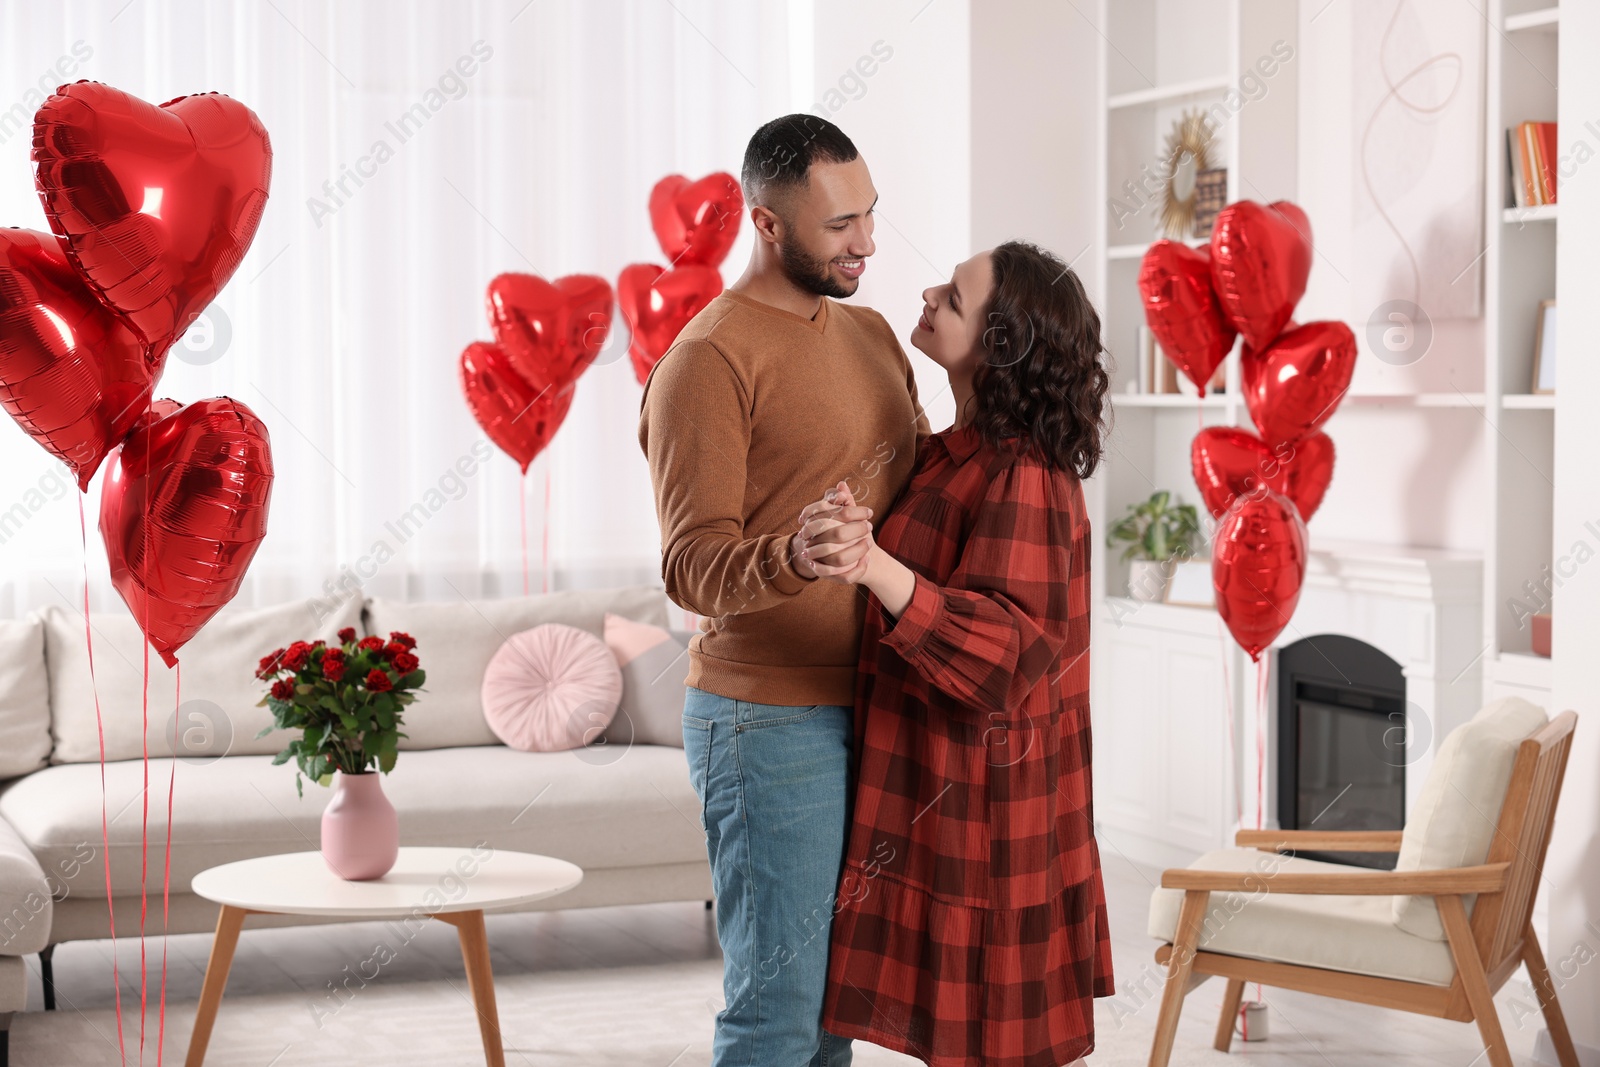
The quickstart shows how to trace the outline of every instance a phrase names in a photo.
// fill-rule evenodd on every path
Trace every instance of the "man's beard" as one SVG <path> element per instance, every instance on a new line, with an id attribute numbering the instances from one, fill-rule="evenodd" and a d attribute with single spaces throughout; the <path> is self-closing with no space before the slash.
<path id="1" fill-rule="evenodd" d="M 798 241 L 789 240 L 779 244 L 781 266 L 787 278 L 798 287 L 816 294 L 837 299 L 848 298 L 854 294 L 855 289 L 846 287 L 832 277 L 829 270 L 830 260 L 814 258 L 801 247 Z"/>

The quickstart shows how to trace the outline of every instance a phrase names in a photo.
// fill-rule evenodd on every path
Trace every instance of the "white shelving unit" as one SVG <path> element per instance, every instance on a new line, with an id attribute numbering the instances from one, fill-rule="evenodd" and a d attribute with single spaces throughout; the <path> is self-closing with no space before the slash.
<path id="1" fill-rule="evenodd" d="M 1213 117 L 1212 165 L 1227 168 L 1227 201 L 1293 199 L 1296 189 L 1297 11 L 1281 0 L 1101 0 L 1100 189 L 1101 254 L 1095 265 L 1105 344 L 1112 357 L 1111 424 L 1104 464 L 1086 487 L 1097 537 L 1130 505 L 1163 487 L 1203 509 L 1189 469 L 1189 441 L 1201 425 L 1251 425 L 1241 397 L 1237 349 L 1226 361 L 1226 390 L 1206 396 L 1126 394 L 1124 388 L 1137 374 L 1137 340 L 1144 313 L 1136 285 L 1142 257 L 1158 233 L 1160 198 L 1156 188 L 1166 134 L 1187 110 L 1202 109 Z M 1244 745 L 1240 734 L 1229 750 L 1225 700 L 1243 709 L 1249 660 L 1222 632 L 1214 610 L 1126 600 L 1127 568 L 1103 542 L 1096 548 L 1093 682 L 1097 757 L 1096 816 L 1108 847 L 1153 864 L 1186 863 L 1198 852 L 1229 843 Z M 1238 90 L 1241 74 L 1266 58 L 1268 91 L 1252 100 Z M 1205 246 L 1207 238 L 1189 236 L 1187 244 Z M 1133 211 L 1112 211 L 1112 197 Z"/>
<path id="2" fill-rule="evenodd" d="M 1486 357 L 1484 411 L 1496 431 L 1487 436 L 1489 506 L 1484 571 L 1484 685 L 1486 698 L 1514 693 L 1548 705 L 1551 685 L 1551 660 L 1531 654 L 1531 630 L 1514 609 L 1516 602 L 1532 603 L 1526 583 L 1531 583 L 1547 604 L 1553 540 L 1555 396 L 1530 392 L 1538 302 L 1557 297 L 1556 251 L 1560 224 L 1559 204 L 1515 209 L 1506 168 L 1506 130 L 1524 121 L 1556 121 L 1559 95 L 1559 7 L 1522 0 L 1490 0 L 1488 11 L 1485 128 L 1485 317 Z"/>
<path id="3" fill-rule="evenodd" d="M 1483 700 L 1513 693 L 1549 705 L 1552 661 L 1531 653 L 1531 627 L 1519 626 L 1509 606 L 1549 580 L 1552 552 L 1555 396 L 1531 392 L 1535 327 L 1539 301 L 1555 297 L 1559 206 L 1515 209 L 1506 186 L 1505 129 L 1522 121 L 1556 119 L 1560 9 L 1523 0 L 1491 0 L 1485 75 L 1485 336 L 1481 392 L 1350 393 L 1343 402 L 1352 410 L 1428 420 L 1482 416 L 1488 509 L 1482 575 Z M 1137 373 L 1137 338 L 1144 316 L 1136 284 L 1142 256 L 1156 233 L 1160 202 L 1152 181 L 1136 211 L 1113 210 L 1112 199 L 1134 204 L 1128 183 L 1157 170 L 1165 134 L 1187 109 L 1225 103 L 1240 74 L 1284 40 L 1298 51 L 1296 5 L 1270 0 L 1102 0 L 1101 179 L 1102 252 L 1096 266 L 1104 338 L 1112 363 L 1111 428 L 1104 463 L 1088 486 L 1092 519 L 1101 536 L 1126 509 L 1160 487 L 1200 505 L 1189 467 L 1189 442 L 1202 425 L 1252 426 L 1239 391 L 1238 347 L 1227 359 L 1225 392 L 1205 397 L 1127 394 L 1124 387 Z M 1240 713 L 1253 704 L 1253 666 L 1231 640 L 1219 638 L 1220 622 L 1213 609 L 1138 604 L 1125 598 L 1127 568 L 1102 541 L 1094 570 L 1096 746 L 1112 769 L 1097 776 L 1097 817 L 1110 842 L 1136 857 L 1160 864 L 1226 844 L 1235 795 L 1229 779 L 1254 782 L 1254 754 L 1241 729 L 1231 752 L 1213 727 L 1225 718 L 1224 699 Z M 1213 164 L 1228 167 L 1227 201 L 1297 198 L 1298 70 L 1293 60 L 1280 66 L 1265 95 L 1240 107 L 1223 106 Z"/>

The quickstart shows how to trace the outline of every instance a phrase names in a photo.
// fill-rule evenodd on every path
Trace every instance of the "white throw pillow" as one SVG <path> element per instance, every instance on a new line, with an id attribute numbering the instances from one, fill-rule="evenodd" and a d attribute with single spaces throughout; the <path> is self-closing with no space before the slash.
<path id="1" fill-rule="evenodd" d="M 1524 699 L 1512 696 L 1492 702 L 1445 738 L 1422 786 L 1415 807 L 1404 828 L 1395 870 L 1405 871 L 1440 869 L 1479 865 L 1486 861 L 1520 743 L 1549 722 L 1544 710 Z M 1441 941 L 1447 939 L 1432 896 L 1395 896 L 1392 906 L 1396 927 L 1415 936 Z M 1470 916 L 1476 894 L 1462 897 Z"/>
<path id="2" fill-rule="evenodd" d="M 224 608 L 178 651 L 179 669 L 168 669 L 154 648 L 149 648 L 148 749 L 151 758 L 173 755 L 175 725 L 178 755 L 195 761 L 227 755 L 277 754 L 293 735 L 280 730 L 258 740 L 254 735 L 273 721 L 269 708 L 256 706 L 269 686 L 254 676 L 262 657 L 297 640 L 336 642 L 339 628 L 360 626 L 361 597 L 351 597 L 320 623 L 309 601 L 299 600 L 259 609 Z M 145 638 L 127 607 L 116 613 L 92 612 L 93 678 L 82 613 L 52 604 L 40 610 L 44 622 L 54 746 L 51 763 L 97 762 L 96 692 L 105 733 L 105 758 L 109 761 L 141 758 Z M 175 695 L 183 702 L 175 710 Z"/>
<path id="3" fill-rule="evenodd" d="M 49 695 L 45 664 L 43 624 L 37 613 L 30 613 L 26 619 L 0 619 L 0 780 L 26 774 L 46 766 L 51 748 Z"/>

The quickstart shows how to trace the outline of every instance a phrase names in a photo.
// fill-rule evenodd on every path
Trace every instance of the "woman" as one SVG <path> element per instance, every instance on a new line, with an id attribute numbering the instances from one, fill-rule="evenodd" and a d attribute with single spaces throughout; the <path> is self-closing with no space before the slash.
<path id="1" fill-rule="evenodd" d="M 1103 884 L 1092 819 L 1088 686 L 1090 533 L 1081 485 L 1100 460 L 1107 375 L 1100 364 L 1099 320 L 1075 274 L 1060 259 L 1032 245 L 1011 241 L 959 264 L 949 283 L 929 289 L 911 343 L 945 369 L 958 406 L 955 425 L 926 439 L 910 482 L 876 534 L 844 481 L 800 514 L 805 556 L 822 579 L 861 585 L 870 594 L 856 687 L 855 801 L 833 920 L 823 1029 L 893 1048 L 937 1067 L 1061 1067 L 1093 1050 L 1093 998 L 1114 994 Z"/>

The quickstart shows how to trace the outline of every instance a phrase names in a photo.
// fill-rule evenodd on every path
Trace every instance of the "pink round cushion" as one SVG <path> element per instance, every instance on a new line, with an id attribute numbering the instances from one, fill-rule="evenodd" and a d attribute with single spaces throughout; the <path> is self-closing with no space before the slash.
<path id="1" fill-rule="evenodd" d="M 579 748 L 600 735 L 615 715 L 623 693 L 622 675 L 613 654 L 600 637 L 578 628 L 559 624 L 543 624 L 508 637 L 486 667 L 481 689 L 481 701 L 488 726 L 507 746 L 524 751 L 556 751 Z"/>

